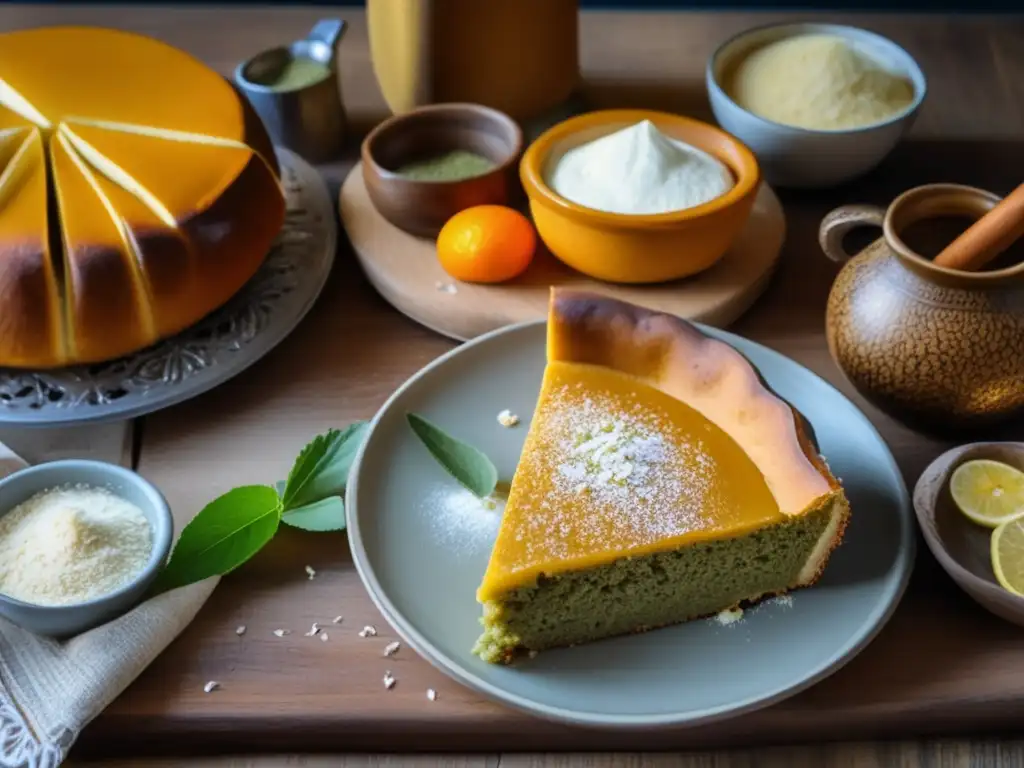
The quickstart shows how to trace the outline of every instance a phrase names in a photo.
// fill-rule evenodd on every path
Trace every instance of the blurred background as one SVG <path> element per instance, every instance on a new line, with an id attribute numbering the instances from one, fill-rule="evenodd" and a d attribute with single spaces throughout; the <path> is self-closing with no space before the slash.
<path id="1" fill-rule="evenodd" d="M 820 11 L 839 10 L 849 11 L 934 12 L 1001 12 L 1019 14 L 1024 10 L 1023 0 L 717 0 L 713 2 L 706 0 L 579 0 L 583 9 L 624 10 L 700 10 L 707 11 L 731 9 L 770 10 L 816 10 Z M 349 7 L 366 5 L 364 0 L 305 0 L 301 3 L 277 3 L 283 5 L 325 5 Z M 253 4 L 254 0 L 176 0 L 175 4 L 194 5 L 222 5 L 236 3 Z M 113 0 L 113 2 L 132 2 L 137 5 L 137 0 Z"/>

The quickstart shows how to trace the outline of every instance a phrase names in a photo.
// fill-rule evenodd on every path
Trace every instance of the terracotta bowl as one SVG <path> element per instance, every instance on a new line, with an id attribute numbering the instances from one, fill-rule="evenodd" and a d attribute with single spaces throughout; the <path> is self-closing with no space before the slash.
<path id="1" fill-rule="evenodd" d="M 761 180 L 757 159 L 739 140 L 708 124 L 670 113 L 641 110 L 611 110 L 591 112 L 562 122 L 541 135 L 525 152 L 519 171 L 537 230 L 548 249 L 565 264 L 593 278 L 618 283 L 654 283 L 682 278 L 708 269 L 723 256 L 748 220 Z M 664 134 L 685 142 L 718 158 L 732 171 L 736 184 L 727 194 L 701 205 L 680 211 L 653 215 L 631 215 L 598 211 L 571 202 L 549 187 L 544 177 L 568 150 L 646 119 L 652 121 Z"/>
<path id="2" fill-rule="evenodd" d="M 416 236 L 435 237 L 449 218 L 465 208 L 485 204 L 507 204 L 514 200 L 517 187 L 516 164 L 521 154 L 523 142 L 521 130 L 512 118 L 496 110 L 473 104 L 452 103 L 426 106 L 390 118 L 379 125 L 365 138 L 361 149 L 362 173 L 371 201 L 380 214 L 396 227 Z M 488 173 L 463 180 L 448 182 L 420 181 L 404 178 L 396 172 L 403 165 L 435 155 L 456 150 L 472 151 L 492 161 L 496 167 Z"/>
<path id="3" fill-rule="evenodd" d="M 996 580 L 990 564 L 990 546 L 991 530 L 974 523 L 958 511 L 948 488 L 950 476 L 959 465 L 969 460 L 985 458 L 1001 461 L 1024 471 L 1024 443 L 1010 442 L 968 444 L 948 451 L 935 460 L 923 473 L 915 486 L 913 498 L 915 509 L 926 543 L 942 566 L 963 590 L 990 612 L 1014 624 L 1024 626 L 1024 599 L 1003 589 Z"/>

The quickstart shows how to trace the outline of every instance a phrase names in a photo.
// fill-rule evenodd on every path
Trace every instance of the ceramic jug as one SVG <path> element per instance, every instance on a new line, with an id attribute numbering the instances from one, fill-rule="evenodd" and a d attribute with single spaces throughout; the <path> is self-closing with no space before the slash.
<path id="1" fill-rule="evenodd" d="M 888 209 L 861 205 L 842 206 L 828 214 L 821 223 L 818 240 L 828 258 L 844 264 L 831 289 L 827 304 L 826 331 L 830 354 L 852 384 L 870 403 L 911 426 L 935 433 L 966 430 L 1024 414 L 1024 262 L 987 271 L 967 272 L 937 267 L 929 257 L 911 249 L 902 237 L 913 224 L 931 228 L 938 218 L 956 216 L 976 220 L 997 205 L 999 197 L 979 189 L 951 184 L 935 184 L 911 189 L 892 202 Z M 881 228 L 883 235 L 854 256 L 847 252 L 842 241 L 851 230 L 867 226 Z"/>
<path id="2" fill-rule="evenodd" d="M 474 102 L 500 110 L 520 121 L 532 121 L 571 98 L 579 79 L 578 52 L 578 0 L 367 0 L 367 16 L 372 62 L 379 85 L 392 112 L 401 113 L 423 104 L 446 102 Z"/>

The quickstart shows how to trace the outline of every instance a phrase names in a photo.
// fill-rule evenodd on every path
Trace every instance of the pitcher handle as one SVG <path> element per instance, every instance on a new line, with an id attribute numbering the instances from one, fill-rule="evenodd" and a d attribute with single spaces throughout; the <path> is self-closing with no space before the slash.
<path id="1" fill-rule="evenodd" d="M 878 206 L 857 204 L 840 206 L 827 214 L 820 224 L 818 237 L 820 246 L 827 257 L 836 263 L 844 263 L 850 260 L 854 255 L 847 252 L 842 241 L 848 233 L 854 229 L 867 226 L 882 227 L 886 211 Z"/>

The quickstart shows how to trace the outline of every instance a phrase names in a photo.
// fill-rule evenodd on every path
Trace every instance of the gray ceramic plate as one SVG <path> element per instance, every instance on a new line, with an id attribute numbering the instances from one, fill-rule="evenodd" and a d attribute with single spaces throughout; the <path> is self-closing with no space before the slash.
<path id="1" fill-rule="evenodd" d="M 399 389 L 379 412 L 356 463 L 347 494 L 349 539 L 358 571 L 373 600 L 406 642 L 444 672 L 490 698 L 553 720 L 606 727 L 647 727 L 698 723 L 762 707 L 791 695 L 830 674 L 864 648 L 893 612 L 909 578 L 914 554 L 911 504 L 899 471 L 883 440 L 862 413 L 835 389 L 798 364 L 762 346 L 721 331 L 704 329 L 734 345 L 758 366 L 768 382 L 808 416 L 824 454 L 848 491 L 854 512 L 847 536 L 817 586 L 747 611 L 742 620 L 725 626 L 713 618 L 568 649 L 548 651 L 510 668 L 488 665 L 469 653 L 481 629 L 475 591 L 486 566 L 498 522 L 497 515 L 466 508 L 458 486 L 431 457 L 406 425 L 405 412 L 418 412 L 488 453 L 505 479 L 512 476 L 535 404 L 545 362 L 545 324 L 532 322 L 483 335 L 433 362 Z M 522 418 L 521 426 L 508 430 L 497 423 L 496 414 L 507 407 Z"/>

